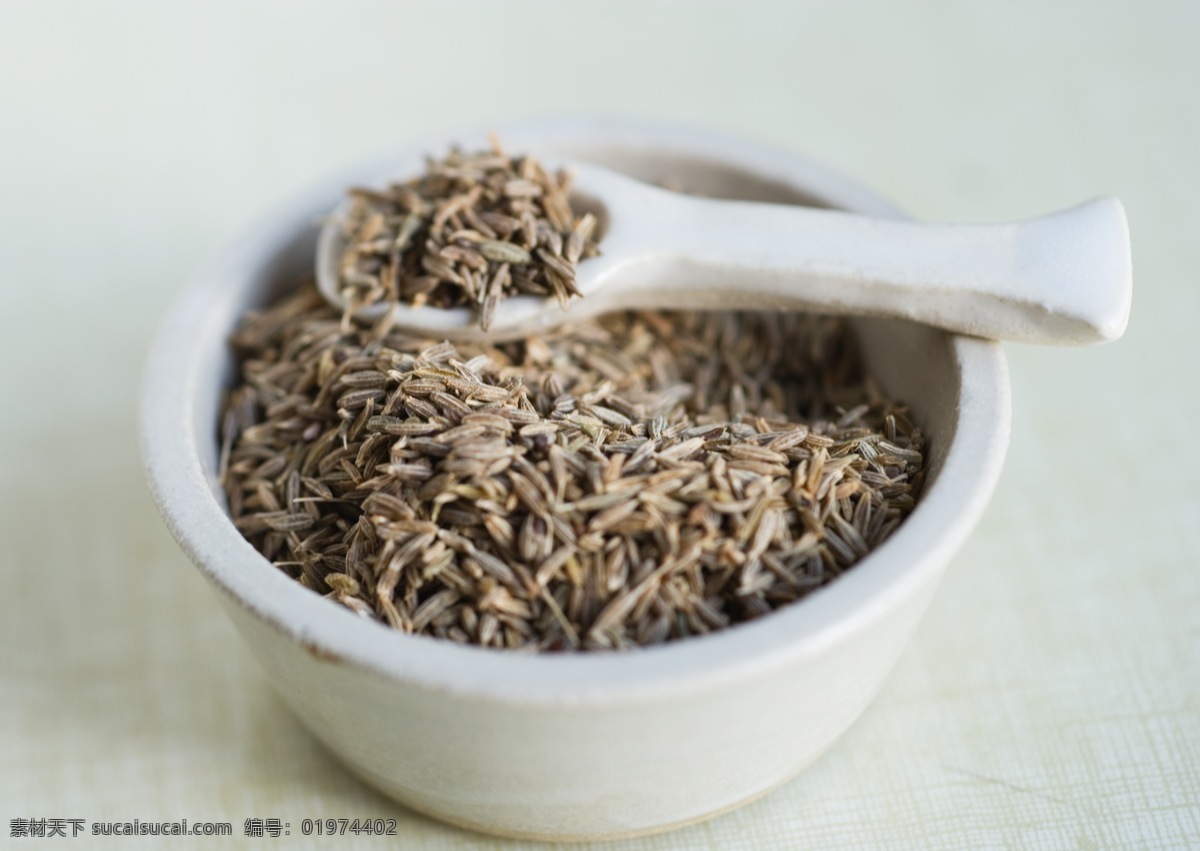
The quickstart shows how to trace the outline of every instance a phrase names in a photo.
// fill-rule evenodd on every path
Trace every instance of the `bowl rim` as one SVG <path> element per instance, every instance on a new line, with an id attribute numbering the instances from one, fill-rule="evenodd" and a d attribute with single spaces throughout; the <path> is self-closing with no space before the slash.
<path id="1" fill-rule="evenodd" d="M 897 532 L 845 574 L 795 604 L 712 634 L 652 647 L 609 653 L 532 654 L 460 645 L 437 638 L 402 634 L 331 604 L 273 568 L 236 529 L 214 494 L 214 478 L 203 468 L 193 421 L 195 384 L 204 371 L 198 342 L 229 331 L 228 317 L 214 310 L 214 288 L 273 256 L 311 220 L 294 212 L 335 196 L 351 180 L 385 172 L 396 151 L 363 162 L 313 186 L 255 223 L 204 263 L 181 291 L 162 323 L 145 365 L 139 421 L 141 456 L 153 498 L 165 522 L 184 551 L 223 596 L 324 662 L 364 670 L 410 687 L 515 703 L 587 705 L 637 701 L 734 685 L 745 678 L 821 651 L 872 624 L 937 577 L 978 521 L 999 478 L 1010 434 L 1011 402 L 1006 359 L 999 343 L 947 333 L 959 381 L 957 420 L 940 473 Z M 665 148 L 677 154 L 696 154 L 765 174 L 838 207 L 898 218 L 904 214 L 877 194 L 799 155 L 706 130 L 641 121 L 606 119 L 556 119 L 502 125 L 495 130 L 505 139 L 599 140 Z M 483 138 L 483 131 L 428 134 L 401 146 L 407 152 L 439 149 L 449 138 Z"/>

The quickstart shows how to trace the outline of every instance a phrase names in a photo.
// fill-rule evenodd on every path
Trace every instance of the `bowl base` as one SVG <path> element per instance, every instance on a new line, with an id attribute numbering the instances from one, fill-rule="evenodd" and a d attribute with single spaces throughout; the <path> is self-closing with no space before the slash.
<path id="1" fill-rule="evenodd" d="M 399 789 L 377 774 L 330 751 L 331 755 L 350 772 L 372 788 L 414 812 L 437 821 L 474 832 L 506 838 L 547 842 L 572 842 L 615 841 L 642 837 L 665 833 L 704 822 L 731 812 L 765 797 L 795 779 L 825 754 L 840 737 L 840 733 L 829 745 L 807 756 L 779 781 L 734 802 L 698 815 L 657 825 L 626 830 L 576 833 L 543 832 L 534 830 L 526 831 L 495 826 L 465 818 L 457 814 L 436 811 L 432 808 L 412 801 L 403 789 Z"/>

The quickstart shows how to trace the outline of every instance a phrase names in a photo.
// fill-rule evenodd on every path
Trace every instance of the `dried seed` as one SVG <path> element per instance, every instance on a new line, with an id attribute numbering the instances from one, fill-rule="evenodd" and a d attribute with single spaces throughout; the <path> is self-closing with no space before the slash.
<path id="1" fill-rule="evenodd" d="M 478 244 L 478 250 L 486 259 L 500 263 L 519 264 L 528 264 L 532 259 L 530 253 L 525 249 L 512 243 L 490 240 L 486 240 Z"/>

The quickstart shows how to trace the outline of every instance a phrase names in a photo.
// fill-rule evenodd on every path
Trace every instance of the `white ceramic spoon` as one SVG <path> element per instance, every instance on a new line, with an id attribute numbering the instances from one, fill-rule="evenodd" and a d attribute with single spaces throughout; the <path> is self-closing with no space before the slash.
<path id="1" fill-rule="evenodd" d="M 591 164 L 576 164 L 571 203 L 598 216 L 601 254 L 578 264 L 576 282 L 585 297 L 572 299 L 566 312 L 552 299 L 519 294 L 500 301 L 488 332 L 481 331 L 473 309 L 396 306 L 395 326 L 414 333 L 457 341 L 514 339 L 598 313 L 628 308 L 809 310 L 826 313 L 897 317 L 980 337 L 1033 343 L 1082 344 L 1115 340 L 1126 328 L 1132 291 L 1129 237 L 1123 206 L 1114 198 L 1101 198 L 1063 211 L 1020 222 L 986 225 L 947 225 L 883 219 L 808 207 L 697 198 L 657 188 Z M 330 302 L 341 309 L 337 270 L 343 247 L 339 210 L 324 226 L 317 247 L 317 285 Z M 362 316 L 382 315 L 390 305 L 380 304 L 362 309 Z"/>

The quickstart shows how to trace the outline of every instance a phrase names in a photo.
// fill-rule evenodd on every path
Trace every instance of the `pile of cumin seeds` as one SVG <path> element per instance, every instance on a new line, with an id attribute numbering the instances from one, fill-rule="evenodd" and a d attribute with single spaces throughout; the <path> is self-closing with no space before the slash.
<path id="1" fill-rule="evenodd" d="M 467 154 L 455 148 L 442 160 L 427 159 L 424 175 L 380 189 L 356 188 L 349 190 L 351 203 L 343 222 L 344 249 L 339 270 L 340 284 L 348 314 L 368 304 L 397 301 L 444 308 L 467 306 L 477 311 L 482 330 L 488 330 L 498 301 L 514 293 L 557 298 L 564 308 L 570 297 L 580 295 L 575 283 L 575 264 L 598 253 L 593 237 L 598 222 L 590 212 L 577 217 L 569 202 L 571 175 L 565 171 L 549 174 L 533 156 L 509 157 L 493 136 L 489 151 Z"/>
<path id="2" fill-rule="evenodd" d="M 241 378 L 228 397 L 222 425 L 221 476 L 236 527 L 276 566 L 309 588 L 394 629 L 466 643 L 527 650 L 598 650 L 656 644 L 726 628 L 797 600 L 844 572 L 891 533 L 911 510 L 923 476 L 924 440 L 900 406 L 888 403 L 864 379 L 853 342 L 841 320 L 791 314 L 638 312 L 604 316 L 539 338 L 493 347 L 415 341 L 381 324 L 344 326 L 308 282 L 293 294 L 246 320 L 233 340 L 241 359 Z"/>

